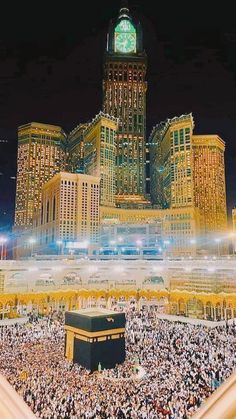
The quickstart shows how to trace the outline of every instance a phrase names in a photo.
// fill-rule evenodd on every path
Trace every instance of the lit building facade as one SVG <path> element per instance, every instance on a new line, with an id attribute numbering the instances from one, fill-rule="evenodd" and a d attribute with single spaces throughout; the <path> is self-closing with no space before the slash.
<path id="1" fill-rule="evenodd" d="M 75 174 L 64 172 L 60 172 L 44 185 L 42 191 L 42 203 L 40 211 L 36 218 L 34 227 L 32 231 L 33 236 L 36 238 L 35 251 L 39 252 L 51 247 L 53 249 L 58 241 L 66 242 L 83 241 L 96 242 L 98 237 L 99 217 L 99 178 L 92 176 L 81 174 Z"/>
<path id="2" fill-rule="evenodd" d="M 225 180 L 224 157 L 225 143 L 218 135 L 193 135 L 194 122 L 191 114 L 186 114 L 172 119 L 168 119 L 154 128 L 150 138 L 151 197 L 153 204 L 161 208 L 181 208 L 193 206 L 199 209 L 200 217 L 200 229 L 203 236 L 216 234 L 225 232 L 227 227 L 226 202 Z"/>
<path id="3" fill-rule="evenodd" d="M 89 175 L 100 177 L 100 204 L 106 206 L 115 206 L 115 159 L 116 153 L 115 138 L 118 125 L 118 122 L 116 118 L 103 114 L 101 111 L 88 126 L 84 132 L 84 172 Z"/>
<path id="4" fill-rule="evenodd" d="M 109 240 L 120 235 L 127 236 L 132 243 L 139 241 L 148 246 L 158 246 L 165 254 L 175 256 L 194 256 L 200 249 L 198 238 L 202 236 L 224 233 L 227 224 L 225 190 L 224 155 L 225 143 L 218 135 L 193 135 L 194 123 L 192 113 L 166 120 L 155 126 L 146 145 L 146 56 L 143 46 L 141 24 L 132 18 L 127 7 L 120 9 L 118 18 L 110 23 L 104 62 L 103 97 L 103 110 L 89 123 L 79 124 L 67 137 L 62 129 L 57 126 L 38 123 L 31 123 L 19 127 L 15 228 L 26 231 L 26 235 L 35 233 L 42 249 L 58 241 L 68 242 L 87 239 L 95 243 Z M 220 235 L 214 245 L 220 256 Z"/>
<path id="5" fill-rule="evenodd" d="M 225 232 L 227 228 L 226 190 L 225 183 L 225 169 L 224 160 L 225 142 L 217 135 L 192 135 L 193 159 L 194 193 L 194 205 L 200 209 L 200 223 L 202 231 L 207 234 L 210 233 L 216 234 Z"/>
<path id="6" fill-rule="evenodd" d="M 146 96 L 147 84 L 145 80 L 146 70 L 146 55 L 143 48 L 141 27 L 139 22 L 133 20 L 127 8 L 122 8 L 117 19 L 111 21 L 108 34 L 107 47 L 105 55 L 103 89 L 104 96 L 103 103 L 103 111 L 119 119 L 119 126 L 116 141 L 116 200 L 119 205 L 126 201 L 131 197 L 136 195 L 136 202 L 140 195 L 141 199 L 145 192 L 145 142 L 146 120 Z"/>
<path id="7" fill-rule="evenodd" d="M 146 196 L 149 200 L 151 203 L 150 194 L 150 150 L 149 143 L 147 143 L 146 146 L 146 153 L 145 151 L 146 158 L 145 167 L 146 185 Z"/>
<path id="8" fill-rule="evenodd" d="M 232 224 L 233 230 L 231 234 L 232 238 L 232 247 L 233 253 L 236 253 L 236 208 L 232 209 Z"/>
<path id="9" fill-rule="evenodd" d="M 150 141 L 150 158 L 151 180 L 150 187 L 151 197 L 153 204 L 157 205 L 161 208 L 177 208 L 181 207 L 192 206 L 194 202 L 193 191 L 192 156 L 192 149 L 191 138 L 194 125 L 192 115 L 188 114 L 168 120 L 157 125 L 152 131 Z"/>
<path id="10" fill-rule="evenodd" d="M 156 235 L 156 245 L 161 248 L 160 253 L 173 256 L 194 256 L 197 251 L 197 238 L 199 234 L 199 210 L 193 207 L 166 209 L 167 210 L 159 209 L 132 209 L 116 208 L 100 207 L 100 215 L 101 231 L 104 236 L 108 235 L 109 228 L 119 237 L 122 227 L 124 231 L 128 224 L 133 227 L 129 234 L 132 234 L 140 243 L 137 241 L 136 246 L 151 246 L 155 245 L 152 235 Z M 123 235 L 126 244 L 129 239 L 127 235 Z M 147 230 L 146 227 L 147 224 L 151 225 Z M 143 231 L 141 228 L 143 225 Z"/>
<path id="11" fill-rule="evenodd" d="M 163 253 L 162 242 L 163 244 L 162 229 L 162 220 L 160 219 L 152 222 L 139 224 L 135 223 L 114 223 L 110 224 L 107 221 L 102 223 L 100 229 L 100 238 L 101 246 L 106 245 L 112 245 L 113 243 L 117 246 L 119 251 L 124 254 L 129 254 L 133 250 L 142 254 L 153 254 L 152 250 L 156 250 L 156 254 L 162 255 Z M 103 249 L 105 254 L 105 246 Z"/>
<path id="12" fill-rule="evenodd" d="M 61 127 L 52 125 L 32 122 L 28 124 L 18 127 L 18 144 L 17 167 L 16 195 L 15 214 L 15 229 L 22 229 L 29 228 L 32 226 L 34 213 L 41 207 L 41 192 L 43 184 L 45 183 L 63 168 L 65 154 L 63 150 L 63 144 L 65 140 L 65 134 Z"/>
<path id="13" fill-rule="evenodd" d="M 89 124 L 80 124 L 72 130 L 69 134 L 67 138 L 67 156 L 68 166 L 67 168 L 69 172 L 76 173 L 84 173 L 84 132 L 88 125 Z"/>
<path id="14" fill-rule="evenodd" d="M 233 231 L 236 232 L 236 208 L 232 209 L 232 219 Z"/>

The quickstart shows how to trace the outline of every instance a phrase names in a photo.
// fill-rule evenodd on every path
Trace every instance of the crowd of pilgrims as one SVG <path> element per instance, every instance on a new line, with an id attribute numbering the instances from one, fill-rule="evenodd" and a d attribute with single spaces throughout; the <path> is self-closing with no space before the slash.
<path id="1" fill-rule="evenodd" d="M 155 309 L 138 311 L 131 302 L 126 309 L 126 362 L 112 370 L 92 373 L 64 358 L 64 335 L 63 318 L 49 316 L 41 318 L 31 316 L 26 325 L 0 326 L 0 371 L 16 389 L 38 418 L 49 419 L 112 418 L 164 418 L 168 419 L 181 418 L 186 419 L 193 415 L 203 402 L 234 370 L 236 363 L 236 326 L 227 324 L 212 329 L 202 325 L 193 325 L 157 319 Z M 136 375 L 138 370 L 135 366 L 140 365 L 145 373 L 141 378 Z"/>

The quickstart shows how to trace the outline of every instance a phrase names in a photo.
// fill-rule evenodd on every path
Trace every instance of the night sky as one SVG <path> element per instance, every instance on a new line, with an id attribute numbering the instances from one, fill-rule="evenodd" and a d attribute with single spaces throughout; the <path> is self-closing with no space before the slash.
<path id="1" fill-rule="evenodd" d="M 102 66 L 109 20 L 117 16 L 121 4 L 119 0 L 99 0 L 93 5 L 88 1 L 79 9 L 80 2 L 66 2 L 61 5 L 51 0 L 49 4 L 41 2 L 31 2 L 29 7 L 20 2 L 13 7 L 13 3 L 1 5 L 0 46 L 0 233 L 12 227 L 14 209 L 15 180 L 10 178 L 16 175 L 17 126 L 33 121 L 56 124 L 69 131 L 79 123 L 91 120 L 102 107 Z M 164 119 L 192 111 L 195 122 L 195 133 L 218 134 L 226 141 L 226 162 L 227 202 L 230 216 L 232 207 L 236 205 L 235 177 L 236 173 L 236 40 L 235 17 L 233 10 L 214 3 L 214 8 L 200 7 L 198 2 L 174 2 L 156 3 L 156 7 L 152 6 L 153 1 L 129 0 L 130 10 L 142 22 L 145 48 L 148 58 L 147 133 L 149 134 L 152 126 Z"/>

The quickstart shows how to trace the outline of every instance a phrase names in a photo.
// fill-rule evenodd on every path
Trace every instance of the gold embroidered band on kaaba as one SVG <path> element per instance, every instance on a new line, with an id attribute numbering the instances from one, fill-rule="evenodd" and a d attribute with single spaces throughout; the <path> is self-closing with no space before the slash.
<path id="1" fill-rule="evenodd" d="M 90 343 L 103 341 L 110 339 L 118 339 L 124 337 L 125 329 L 125 328 L 110 329 L 102 331 L 98 331 L 92 332 L 70 326 L 65 325 L 65 328 L 66 332 L 69 332 L 74 334 L 74 338 L 85 341 Z"/>

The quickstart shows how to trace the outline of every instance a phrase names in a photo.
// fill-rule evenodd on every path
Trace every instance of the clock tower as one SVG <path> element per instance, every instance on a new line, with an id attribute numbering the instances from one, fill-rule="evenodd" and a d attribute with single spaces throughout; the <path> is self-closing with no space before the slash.
<path id="1" fill-rule="evenodd" d="M 139 22 L 132 18 L 126 3 L 120 10 L 117 20 L 111 20 L 107 38 L 107 46 L 105 55 L 103 89 L 103 111 L 119 119 L 119 124 L 116 141 L 116 202 L 118 206 L 129 205 L 132 203 L 137 204 L 146 202 L 144 198 L 145 190 L 145 142 L 146 120 L 146 96 L 147 84 L 145 80 L 146 70 L 146 55 L 143 47 L 141 26 Z"/>

